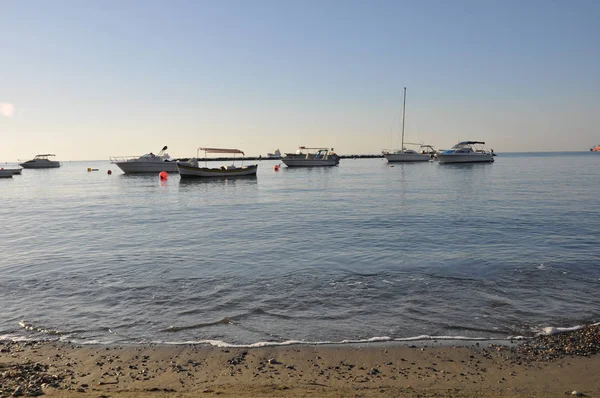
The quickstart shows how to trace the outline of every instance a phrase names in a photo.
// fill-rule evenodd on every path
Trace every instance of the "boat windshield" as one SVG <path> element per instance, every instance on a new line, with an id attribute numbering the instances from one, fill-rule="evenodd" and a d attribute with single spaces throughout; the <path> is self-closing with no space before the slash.
<path id="1" fill-rule="evenodd" d="M 54 154 L 39 154 L 34 157 L 34 160 L 49 160 L 48 157 L 55 156 Z"/>

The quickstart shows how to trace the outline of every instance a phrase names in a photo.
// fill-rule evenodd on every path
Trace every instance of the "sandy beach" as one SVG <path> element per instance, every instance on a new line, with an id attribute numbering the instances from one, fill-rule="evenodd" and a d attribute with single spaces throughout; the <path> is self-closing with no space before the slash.
<path id="1" fill-rule="evenodd" d="M 432 341 L 418 344 L 377 343 L 365 345 L 288 346 L 251 348 L 226 348 L 186 345 L 176 346 L 154 345 L 132 346 L 84 346 L 55 342 L 0 342 L 0 396 L 105 397 L 190 397 L 194 396 L 295 397 L 375 397 L 392 396 L 423 397 L 451 397 L 506 396 L 542 397 L 571 395 L 600 396 L 600 364 L 599 345 L 600 326 L 591 326 L 584 329 L 507 345 L 465 343 L 461 346 Z"/>

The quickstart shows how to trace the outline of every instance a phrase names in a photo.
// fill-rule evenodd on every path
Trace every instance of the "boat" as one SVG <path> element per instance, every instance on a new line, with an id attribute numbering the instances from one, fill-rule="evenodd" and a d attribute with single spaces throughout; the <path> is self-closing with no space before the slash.
<path id="1" fill-rule="evenodd" d="M 397 150 L 383 150 L 382 153 L 388 162 L 412 162 L 429 161 L 435 153 L 435 151 L 431 145 L 427 145 L 410 143 L 404 143 L 405 125 L 406 92 L 406 87 L 404 87 L 402 121 L 402 128 L 401 149 Z M 405 145 L 420 145 L 420 150 L 418 151 L 406 148 Z"/>
<path id="2" fill-rule="evenodd" d="M 170 160 L 170 156 L 165 152 L 168 146 L 164 146 L 158 154 L 149 153 L 141 156 L 126 156 L 110 157 L 111 164 L 116 164 L 125 174 L 148 173 L 159 173 L 162 171 L 174 173 L 178 172 L 176 160 Z"/>
<path id="3" fill-rule="evenodd" d="M 326 148 L 309 148 L 302 146 L 300 146 L 295 154 L 287 153 L 282 158 L 282 162 L 286 164 L 289 167 L 320 167 L 335 166 L 339 164 L 340 158 L 333 150 L 333 148 L 330 150 Z"/>
<path id="4" fill-rule="evenodd" d="M 233 177 L 256 176 L 258 164 L 245 166 L 242 163 L 239 167 L 234 164 L 228 165 L 217 168 L 211 168 L 207 167 L 207 153 L 229 154 L 233 154 L 233 162 L 235 162 L 235 155 L 240 154 L 244 157 L 244 152 L 238 149 L 209 148 L 199 147 L 197 150 L 197 157 L 191 159 L 187 164 L 179 163 L 177 166 L 181 178 L 203 178 L 226 177 Z M 198 162 L 199 152 L 204 150 L 205 156 L 205 167 L 199 167 Z"/>
<path id="5" fill-rule="evenodd" d="M 600 152 L 600 144 L 595 147 L 591 148 L 590 147 L 590 151 L 595 152 Z"/>
<path id="6" fill-rule="evenodd" d="M 13 173 L 5 170 L 0 170 L 0 178 L 11 178 L 13 177 Z"/>
<path id="7" fill-rule="evenodd" d="M 11 169 L 5 168 L 0 168 L 0 171 L 12 173 L 10 174 L 15 175 L 21 175 L 22 169 L 23 168 L 9 168 Z"/>
<path id="8" fill-rule="evenodd" d="M 39 154 L 34 157 L 34 159 L 18 164 L 22 167 L 28 169 L 54 168 L 57 168 L 61 166 L 61 162 L 57 161 L 50 160 L 49 157 L 53 157 L 57 155 L 51 154 Z"/>
<path id="9" fill-rule="evenodd" d="M 463 141 L 455 145 L 449 150 L 444 151 L 436 154 L 440 164 L 449 163 L 469 163 L 490 162 L 494 162 L 494 154 L 493 150 L 488 151 L 484 149 L 485 142 L 479 141 Z"/>
<path id="10" fill-rule="evenodd" d="M 383 156 L 387 159 L 388 162 L 413 162 L 428 161 L 432 159 L 436 156 L 437 152 L 431 145 L 404 143 L 406 145 L 419 145 L 419 150 L 417 151 L 411 149 L 407 149 L 403 146 L 404 150 L 390 151 L 382 151 Z"/>
<path id="11" fill-rule="evenodd" d="M 272 153 L 267 153 L 267 157 L 270 158 L 280 158 L 281 156 L 280 150 L 278 149 L 277 149 Z"/>

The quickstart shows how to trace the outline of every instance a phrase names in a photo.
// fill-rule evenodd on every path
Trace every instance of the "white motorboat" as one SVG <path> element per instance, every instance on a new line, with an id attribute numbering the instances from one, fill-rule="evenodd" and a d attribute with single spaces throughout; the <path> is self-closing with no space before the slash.
<path id="1" fill-rule="evenodd" d="M 197 149 L 197 157 L 190 160 L 189 164 L 178 164 L 178 171 L 182 179 L 185 178 L 196 178 L 233 177 L 256 176 L 258 165 L 252 165 L 244 166 L 243 163 L 239 166 L 235 166 L 235 164 L 213 168 L 209 168 L 207 165 L 207 153 L 229 154 L 233 154 L 233 162 L 235 162 L 235 155 L 240 154 L 244 157 L 244 152 L 238 149 L 207 148 L 201 147 Z M 199 151 L 205 151 L 205 167 L 199 167 L 198 162 L 198 155 Z"/>
<path id="2" fill-rule="evenodd" d="M 382 153 L 388 162 L 414 162 L 429 161 L 432 157 L 435 151 L 430 145 L 414 144 L 404 142 L 405 124 L 406 94 L 406 87 L 404 87 L 402 121 L 402 128 L 401 149 L 397 150 L 383 150 Z M 420 145 L 420 149 L 418 152 L 414 150 L 405 148 L 405 145 Z"/>
<path id="3" fill-rule="evenodd" d="M 173 173 L 178 173 L 177 160 L 170 160 L 170 156 L 165 152 L 168 146 L 164 146 L 158 154 L 151 153 L 140 156 L 130 156 L 110 157 L 111 164 L 116 164 L 125 174 L 148 173 L 159 173 L 162 171 Z"/>
<path id="4" fill-rule="evenodd" d="M 484 149 L 485 142 L 477 141 L 463 141 L 455 145 L 449 150 L 444 151 L 436 154 L 440 164 L 457 163 L 463 163 L 494 162 L 494 155 L 493 150 L 488 151 Z"/>
<path id="5" fill-rule="evenodd" d="M 61 162 L 48 159 L 56 155 L 52 154 L 39 154 L 34 157 L 34 159 L 18 164 L 22 167 L 28 169 L 54 168 L 57 168 L 61 166 Z"/>
<path id="6" fill-rule="evenodd" d="M 326 148 L 309 148 L 302 146 L 300 146 L 295 154 L 286 153 L 282 160 L 288 167 L 318 167 L 335 166 L 339 164 L 340 158 L 338 155 L 333 152 L 333 148 L 330 150 Z"/>

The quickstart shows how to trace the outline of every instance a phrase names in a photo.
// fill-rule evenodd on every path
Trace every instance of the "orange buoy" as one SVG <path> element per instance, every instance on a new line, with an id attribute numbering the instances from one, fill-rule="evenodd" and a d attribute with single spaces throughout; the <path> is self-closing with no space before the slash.
<path id="1" fill-rule="evenodd" d="M 279 171 L 279 165 L 274 165 L 274 171 L 277 171 L 275 172 Z"/>
<path id="2" fill-rule="evenodd" d="M 108 175 L 111 175 L 112 173 L 111 169 L 110 171 L 109 169 L 107 172 Z"/>
<path id="3" fill-rule="evenodd" d="M 167 180 L 168 178 L 168 173 L 165 171 L 161 171 L 159 174 L 160 179 L 163 180 Z"/>

